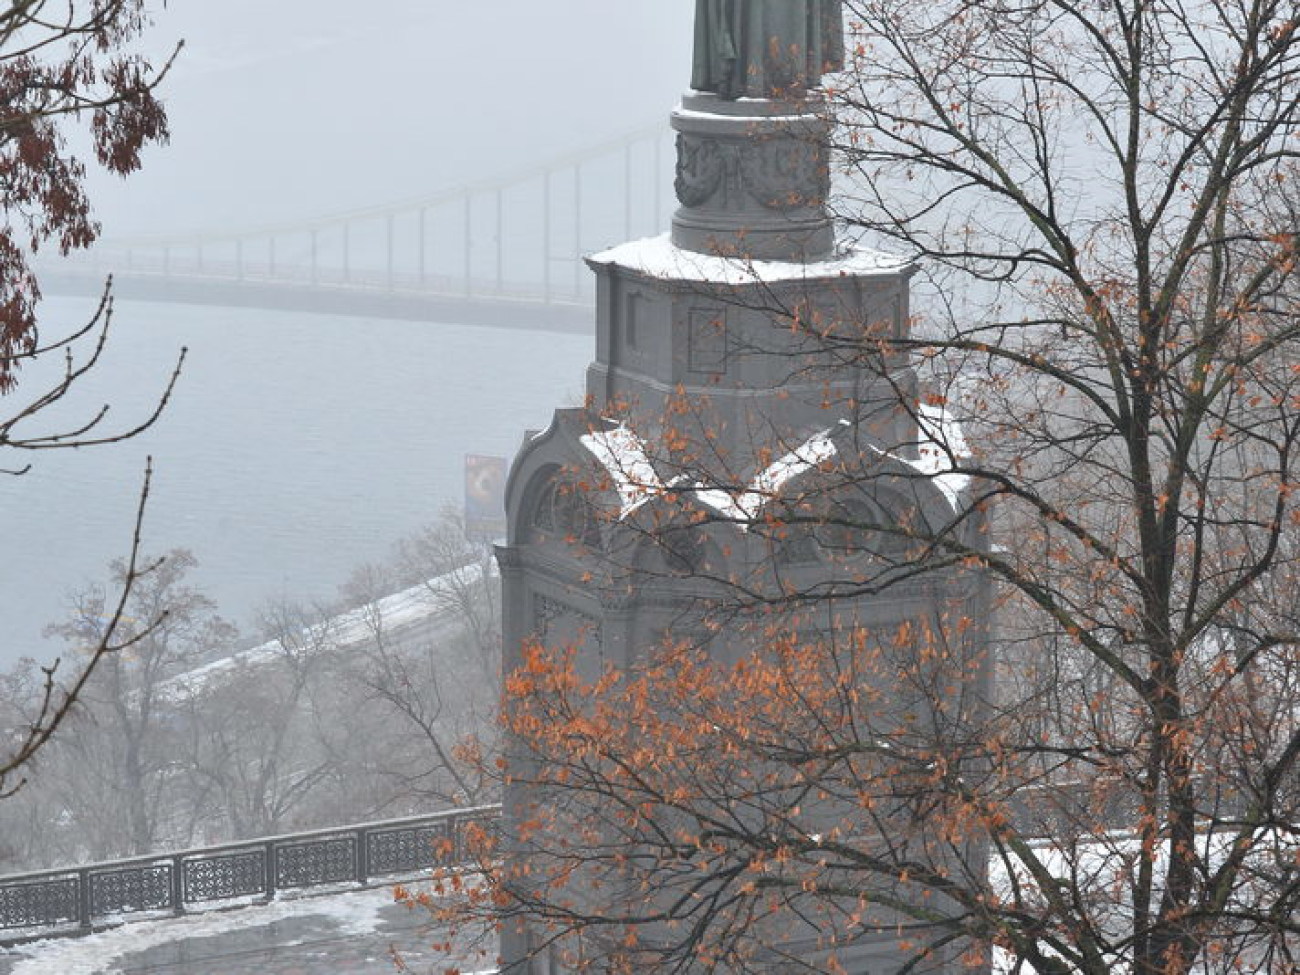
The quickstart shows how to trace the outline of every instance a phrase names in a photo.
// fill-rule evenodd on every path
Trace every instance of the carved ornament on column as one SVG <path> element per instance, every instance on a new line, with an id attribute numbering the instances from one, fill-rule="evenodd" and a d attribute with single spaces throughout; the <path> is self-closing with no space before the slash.
<path id="1" fill-rule="evenodd" d="M 781 211 L 822 207 L 828 194 L 829 177 L 822 147 L 814 142 L 790 138 L 773 138 L 745 144 L 736 144 L 680 132 L 677 138 L 676 196 L 682 205 L 691 208 L 711 207 L 728 210 L 741 210 L 750 201 L 770 210 Z"/>
<path id="2" fill-rule="evenodd" d="M 677 162 L 674 186 L 679 202 L 688 207 L 700 207 L 714 197 L 722 187 L 724 178 L 735 165 L 735 152 L 727 153 L 717 140 L 700 138 L 679 133 L 677 137 Z"/>
<path id="3" fill-rule="evenodd" d="M 741 154 L 739 160 L 741 182 L 750 198 L 766 208 L 781 211 L 823 206 L 829 191 L 829 176 L 822 146 L 811 142 L 792 139 L 781 139 L 759 143 L 752 151 Z"/>

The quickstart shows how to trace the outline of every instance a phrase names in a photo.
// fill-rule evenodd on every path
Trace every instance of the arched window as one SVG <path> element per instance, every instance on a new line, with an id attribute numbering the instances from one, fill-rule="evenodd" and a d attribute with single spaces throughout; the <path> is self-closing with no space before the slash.
<path id="1" fill-rule="evenodd" d="M 895 560 L 905 559 L 918 548 L 918 539 L 924 539 L 924 523 L 919 509 L 894 492 L 876 486 L 869 496 L 862 494 L 834 500 L 813 533 L 824 559 L 839 560 L 869 555 Z"/>
<path id="2" fill-rule="evenodd" d="M 541 477 L 541 482 L 534 491 L 527 517 L 527 541 L 534 543 L 554 543 L 595 548 L 600 546 L 600 531 L 591 501 L 577 485 L 568 482 L 560 476 L 558 469 L 553 469 Z"/>

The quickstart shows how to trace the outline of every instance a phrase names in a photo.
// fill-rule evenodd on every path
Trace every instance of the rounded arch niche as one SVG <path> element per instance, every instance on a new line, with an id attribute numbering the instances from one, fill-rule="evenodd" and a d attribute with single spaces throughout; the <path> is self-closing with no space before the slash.
<path id="1" fill-rule="evenodd" d="M 566 477 L 561 466 L 552 464 L 544 467 L 535 474 L 526 489 L 520 511 L 520 542 L 525 544 L 555 546 L 564 549 L 582 548 L 591 550 L 602 547 L 598 516 L 591 499 L 573 479 Z"/>
<path id="2" fill-rule="evenodd" d="M 776 539 L 775 552 L 777 563 L 790 566 L 845 562 L 865 558 L 881 559 L 895 564 L 915 558 L 928 533 L 928 522 L 918 504 L 897 491 L 873 483 L 870 490 L 825 499 L 816 512 L 784 526 Z"/>

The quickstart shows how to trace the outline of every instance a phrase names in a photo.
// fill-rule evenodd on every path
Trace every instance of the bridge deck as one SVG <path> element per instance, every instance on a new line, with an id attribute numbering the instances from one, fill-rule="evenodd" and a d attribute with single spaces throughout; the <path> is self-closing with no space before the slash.
<path id="1" fill-rule="evenodd" d="M 587 299 L 545 300 L 531 295 L 503 296 L 452 294 L 430 290 L 376 287 L 363 284 L 337 284 L 178 275 L 159 275 L 127 272 L 113 275 L 114 295 L 123 300 L 160 301 L 214 306 L 247 307 L 352 316 L 584 334 L 593 331 L 593 306 Z M 65 270 L 42 273 L 41 282 L 46 294 L 95 296 L 103 290 L 105 276 L 91 271 Z"/>

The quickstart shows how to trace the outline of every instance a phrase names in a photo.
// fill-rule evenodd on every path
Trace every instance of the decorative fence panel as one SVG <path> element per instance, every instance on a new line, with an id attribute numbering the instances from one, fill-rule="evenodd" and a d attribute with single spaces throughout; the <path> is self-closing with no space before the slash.
<path id="1" fill-rule="evenodd" d="M 264 849 L 255 848 L 250 850 L 216 853 L 181 859 L 184 880 L 182 903 L 202 903 L 269 893 L 270 889 L 267 884 L 267 868 Z"/>
<path id="2" fill-rule="evenodd" d="M 346 836 L 320 841 L 310 841 L 278 847 L 275 851 L 275 870 L 276 886 L 281 889 L 307 887 L 316 885 L 342 882 L 351 879 L 358 879 L 357 844 L 355 836 Z"/>
<path id="3" fill-rule="evenodd" d="M 120 868 L 94 869 L 87 872 L 89 893 L 89 914 L 93 917 L 133 913 L 142 911 L 165 910 L 173 905 L 173 889 L 174 863 L 162 862 Z"/>
<path id="4" fill-rule="evenodd" d="M 81 916 L 80 903 L 81 878 L 75 873 L 71 875 L 51 876 L 44 880 L 36 879 L 29 882 L 17 882 L 0 887 L 0 907 L 5 928 L 47 926 L 78 922 Z"/>
<path id="5" fill-rule="evenodd" d="M 445 863 L 447 858 L 439 852 L 445 850 L 448 839 L 447 823 L 436 823 L 415 828 L 376 830 L 368 834 L 366 854 L 370 871 L 376 876 L 406 873 L 432 868 L 436 864 Z"/>
<path id="6" fill-rule="evenodd" d="M 493 829 L 501 811 L 496 805 L 399 820 L 386 821 L 68 869 L 0 877 L 0 944 L 55 933 L 78 933 L 148 915 L 178 914 L 270 899 L 280 890 L 301 891 L 323 886 L 362 885 L 439 866 L 467 862 L 466 835 L 471 826 Z"/>

